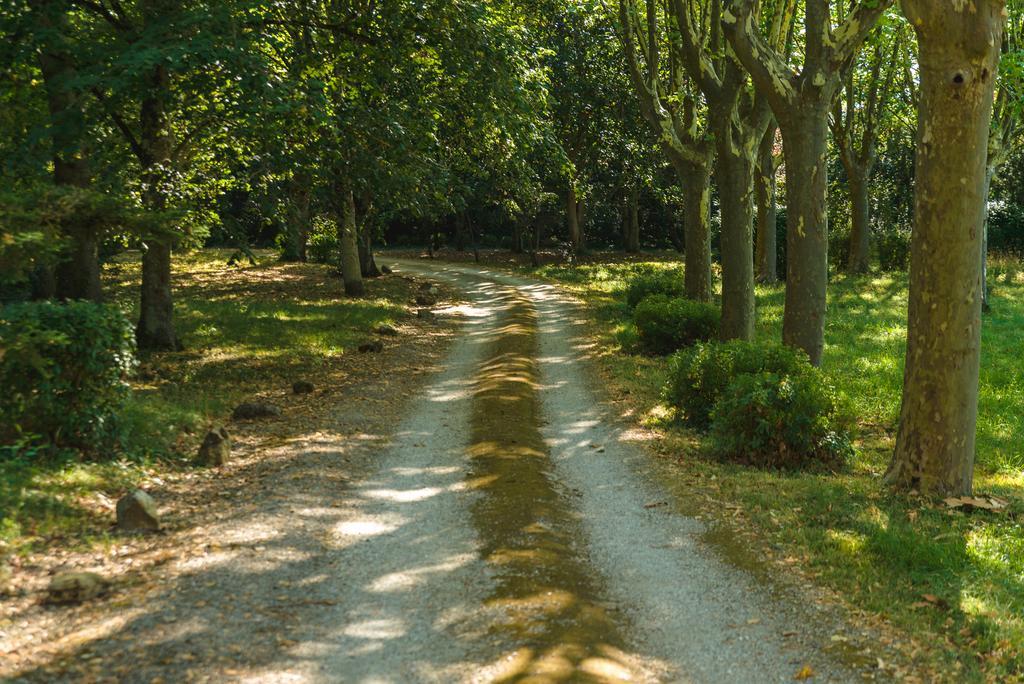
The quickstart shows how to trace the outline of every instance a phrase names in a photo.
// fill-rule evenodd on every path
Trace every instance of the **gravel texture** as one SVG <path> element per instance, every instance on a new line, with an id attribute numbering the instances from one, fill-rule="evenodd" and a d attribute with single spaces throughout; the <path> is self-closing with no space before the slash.
<path id="1" fill-rule="evenodd" d="M 258 493 L 234 491 L 235 508 L 212 516 L 198 538 L 202 548 L 168 562 L 175 571 L 146 590 L 116 596 L 99 615 L 65 614 L 69 625 L 51 651 L 72 654 L 76 667 L 39 666 L 19 676 L 33 681 L 417 682 L 574 681 L 782 682 L 813 673 L 813 681 L 860 681 L 859 673 L 829 654 L 829 637 L 839 628 L 833 616 L 803 604 L 722 558 L 703 541 L 708 528 L 693 515 L 684 491 L 673 487 L 670 467 L 651 456 L 606 404 L 582 334 L 580 308 L 556 288 L 486 269 L 402 259 L 395 273 L 440 282 L 462 291 L 466 303 L 437 313 L 462 319 L 460 334 L 430 378 L 395 378 L 385 389 L 359 394 L 358 400 L 324 407 L 330 428 L 278 446 L 258 482 Z M 516 546 L 517 559 L 504 567 L 483 552 L 498 520 L 483 520 L 502 488 L 478 486 L 469 440 L 485 362 L 509 327 L 511 306 L 530 308 L 537 325 L 528 334 L 537 354 L 531 398 L 540 410 L 539 432 L 548 450 L 534 461 L 546 473 L 545 504 L 559 515 L 537 520 L 561 529 L 541 529 L 536 538 L 571 540 L 558 548 L 574 572 L 551 575 L 580 578 L 579 586 L 554 586 L 527 599 L 501 592 L 515 583 L 531 548 Z M 545 628 L 572 602 L 612 624 L 608 637 Z M 400 411 L 386 410 L 385 392 L 403 392 Z M 549 549 L 538 548 L 538 568 L 558 566 Z M 571 635 L 572 643 L 552 643 L 550 634 Z"/>

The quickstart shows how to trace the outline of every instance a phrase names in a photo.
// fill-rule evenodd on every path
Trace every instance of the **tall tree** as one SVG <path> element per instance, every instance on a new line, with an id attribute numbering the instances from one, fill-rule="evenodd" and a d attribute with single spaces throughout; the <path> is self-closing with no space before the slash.
<path id="1" fill-rule="evenodd" d="M 870 200 L 870 180 L 877 158 L 878 139 L 889 117 L 889 105 L 898 72 L 904 61 L 902 27 L 881 25 L 873 36 L 873 44 L 865 51 L 844 80 L 842 95 L 836 99 L 830 121 L 834 142 L 847 178 L 851 204 L 851 228 L 847 270 L 852 273 L 865 273 L 869 267 L 870 227 L 871 223 Z"/>
<path id="2" fill-rule="evenodd" d="M 1024 111 L 1024 46 L 1021 42 L 1024 38 L 1024 4 L 1019 0 L 1008 0 L 1008 18 L 1002 39 L 1000 70 L 996 85 L 996 93 L 987 152 L 985 197 L 989 197 L 992 182 L 1008 159 L 1012 151 L 1024 136 L 1024 127 L 1020 124 Z M 982 262 L 982 294 L 983 308 L 987 309 L 989 305 L 989 293 L 987 280 L 988 230 L 988 214 L 987 209 L 983 233 Z"/>
<path id="3" fill-rule="evenodd" d="M 619 0 L 619 29 L 629 71 L 643 114 L 676 172 L 683 194 L 685 245 L 685 292 L 688 297 L 700 301 L 711 301 L 712 288 L 709 214 L 710 208 L 710 177 L 715 154 L 705 117 L 700 116 L 698 98 L 691 81 L 685 78 L 681 66 L 671 52 L 666 76 L 662 74 L 661 44 L 666 41 L 664 22 L 659 22 L 659 6 L 652 0 L 647 1 L 643 21 L 635 0 Z"/>
<path id="4" fill-rule="evenodd" d="M 1005 7 L 1005 0 L 976 0 L 968 4 L 943 0 L 903 0 L 903 11 L 917 34 L 920 87 L 914 229 L 912 238 L 907 349 L 901 413 L 894 455 L 885 479 L 894 486 L 933 495 L 967 495 L 972 489 L 980 357 L 982 225 L 984 221 L 988 140 Z"/>
<path id="5" fill-rule="evenodd" d="M 838 25 L 833 27 L 829 0 L 804 0 L 803 50 L 796 60 L 788 60 L 761 35 L 756 0 L 730 0 L 723 17 L 723 25 L 733 50 L 748 71 L 759 93 L 768 100 L 779 124 L 783 139 L 787 179 L 795 181 L 786 183 L 787 213 L 787 269 L 783 340 L 787 344 L 805 351 L 814 365 L 820 364 L 823 349 L 826 308 L 828 231 L 826 211 L 828 116 L 834 99 L 863 42 L 878 19 L 892 5 L 892 0 L 861 0 L 839 15 Z"/>
<path id="6" fill-rule="evenodd" d="M 758 282 L 772 285 L 778 281 L 777 248 L 777 173 L 783 157 L 777 150 L 778 127 L 773 120 L 765 132 L 759 145 L 757 156 L 757 166 L 755 178 L 755 187 L 757 206 L 757 231 L 755 241 L 755 269 Z"/>
<path id="7" fill-rule="evenodd" d="M 87 95 L 76 81 L 81 81 L 75 57 L 69 3 L 59 0 L 48 0 L 35 5 L 35 19 L 43 37 L 39 52 L 39 66 L 46 88 L 50 122 L 54 183 L 58 186 L 86 189 L 91 185 L 91 174 L 88 156 L 88 128 L 83 101 Z M 86 299 L 97 301 L 101 299 L 100 273 L 98 253 L 99 233 L 95 224 L 72 219 L 62 228 L 69 239 L 71 254 L 56 267 L 56 295 L 63 299 Z"/>
<path id="8" fill-rule="evenodd" d="M 688 74 L 704 96 L 716 148 L 715 177 L 721 203 L 722 314 L 721 335 L 723 339 L 749 339 L 753 336 L 755 313 L 753 258 L 753 188 L 758 149 L 771 121 L 771 111 L 764 97 L 756 98 L 749 88 L 746 70 L 725 48 L 725 39 L 721 29 L 722 0 L 674 0 L 672 18 L 679 30 L 669 34 L 679 39 L 669 42 L 672 52 L 679 55 Z M 768 43 L 776 50 L 783 51 L 796 1 L 781 2 L 769 25 Z"/>

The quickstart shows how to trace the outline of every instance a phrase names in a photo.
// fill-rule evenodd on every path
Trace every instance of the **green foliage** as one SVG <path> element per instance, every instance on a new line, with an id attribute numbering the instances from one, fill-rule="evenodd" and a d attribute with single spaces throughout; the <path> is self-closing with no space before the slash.
<path id="1" fill-rule="evenodd" d="M 0 402 L 0 438 L 2 442 L 44 443 L 57 448 L 70 447 L 93 453 L 112 446 L 119 437 L 118 415 L 128 395 L 127 377 L 135 364 L 133 327 L 118 307 L 84 302 L 61 304 L 45 302 L 7 305 L 0 312 L 0 384 L 4 389 Z"/>
<path id="2" fill-rule="evenodd" d="M 641 274 L 630 279 L 626 291 L 626 301 L 629 308 L 633 309 L 644 299 L 650 295 L 657 294 L 679 297 L 684 294 L 684 277 L 681 268 L 655 271 Z"/>
<path id="3" fill-rule="evenodd" d="M 679 352 L 670 359 L 667 381 L 664 390 L 665 400 L 692 426 L 705 430 L 710 424 L 712 410 L 732 380 L 741 375 L 767 372 L 782 375 L 796 375 L 808 372 L 812 368 L 803 353 L 777 343 L 732 340 L 727 342 L 702 344 Z"/>
<path id="4" fill-rule="evenodd" d="M 909 264 L 910 252 L 910 235 L 901 231 L 890 231 L 878 237 L 877 241 L 880 267 L 883 271 L 889 272 L 906 271 Z"/>
<path id="5" fill-rule="evenodd" d="M 853 452 L 849 430 L 851 422 L 843 409 L 838 395 L 817 370 L 809 367 L 790 375 L 766 372 L 741 374 L 734 377 L 711 411 L 711 438 L 713 449 L 719 455 L 748 464 L 773 468 L 797 468 L 818 465 L 838 466 L 852 458 Z"/>
<path id="6" fill-rule="evenodd" d="M 333 222 L 320 220 L 314 223 L 314 230 L 308 239 L 307 254 L 309 260 L 318 263 L 332 263 L 336 261 L 339 250 L 336 227 Z"/>
<path id="7" fill-rule="evenodd" d="M 668 354 L 699 341 L 712 339 L 717 333 L 720 319 L 720 311 L 716 305 L 678 298 L 674 298 L 661 294 L 655 294 L 647 297 L 638 304 L 634 312 L 634 321 L 636 325 L 640 344 L 645 351 L 655 354 Z"/>

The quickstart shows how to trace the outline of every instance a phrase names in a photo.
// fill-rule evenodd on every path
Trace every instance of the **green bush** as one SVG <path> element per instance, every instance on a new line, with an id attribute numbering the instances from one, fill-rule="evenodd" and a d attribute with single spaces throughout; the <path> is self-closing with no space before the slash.
<path id="1" fill-rule="evenodd" d="M 783 375 L 802 374 L 811 370 L 810 364 L 802 353 L 780 344 L 735 340 L 727 342 L 695 345 L 692 349 L 680 351 L 671 358 L 664 396 L 667 403 L 678 410 L 687 423 L 699 429 L 706 429 L 710 424 L 711 411 L 732 380 L 738 375 L 767 372 Z"/>
<path id="2" fill-rule="evenodd" d="M 892 231 L 878 236 L 876 241 L 881 271 L 894 272 L 906 271 L 909 266 L 910 254 L 910 235 L 900 231 Z"/>
<path id="3" fill-rule="evenodd" d="M 55 303 L 42 302 L 13 304 L 0 308 L 0 404 L 0 442 L 7 444 L 27 441 L 59 448 L 73 448 L 92 453 L 113 445 L 119 436 L 118 415 L 128 395 L 127 377 L 134 365 L 135 342 L 131 324 L 118 307 L 87 302 Z"/>
<path id="4" fill-rule="evenodd" d="M 674 299 L 662 294 L 655 294 L 645 298 L 635 307 L 634 318 L 640 344 L 645 351 L 656 354 L 668 354 L 699 341 L 712 339 L 718 332 L 720 316 L 719 308 L 714 305 L 685 299 Z"/>
<path id="5" fill-rule="evenodd" d="M 641 301 L 651 295 L 659 294 L 676 297 L 681 297 L 684 293 L 684 277 L 682 271 L 677 268 L 638 275 L 630 279 L 626 291 L 626 302 L 630 309 L 634 309 Z"/>
<path id="6" fill-rule="evenodd" d="M 307 248 L 307 256 L 310 261 L 317 263 L 334 263 L 337 258 L 339 247 L 336 227 L 333 221 L 321 218 L 314 220 L 313 230 L 308 239 Z"/>
<path id="7" fill-rule="evenodd" d="M 849 427 L 851 423 L 841 407 L 837 394 L 816 369 L 798 374 L 756 373 L 738 375 L 733 379 L 712 410 L 711 437 L 714 450 L 720 456 L 752 465 L 773 468 L 798 468 L 810 466 L 839 466 L 853 455 Z"/>

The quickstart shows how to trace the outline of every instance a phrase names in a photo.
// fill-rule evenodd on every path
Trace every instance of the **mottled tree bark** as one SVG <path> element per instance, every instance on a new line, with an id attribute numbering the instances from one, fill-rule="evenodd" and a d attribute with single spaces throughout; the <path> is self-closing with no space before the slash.
<path id="1" fill-rule="evenodd" d="M 744 150 L 738 148 L 726 131 L 718 131 L 715 138 L 719 142 L 716 160 L 716 178 L 721 204 L 722 312 L 720 330 L 720 339 L 751 339 L 754 331 L 755 313 L 752 224 L 753 220 L 753 161 Z"/>
<path id="2" fill-rule="evenodd" d="M 907 351 L 900 419 L 894 455 L 885 479 L 892 486 L 933 495 L 967 495 L 972 489 L 980 355 L 981 255 L 987 145 L 1005 4 L 1000 0 L 976 0 L 972 4 L 941 0 L 903 0 L 903 10 L 918 36 L 920 80 L 919 120 L 916 151 L 915 223 L 912 237 Z"/>
<path id="3" fill-rule="evenodd" d="M 787 270 L 783 330 L 783 343 L 804 350 L 814 366 L 820 364 L 823 350 L 828 274 L 827 254 L 828 234 L 826 205 L 827 171 L 826 157 L 827 129 L 826 110 L 808 108 L 798 112 L 782 126 L 787 178 L 786 188 L 787 206 Z M 787 137 L 787 131 L 800 131 L 799 135 L 792 133 Z"/>
<path id="4" fill-rule="evenodd" d="M 710 145 L 706 117 L 697 116 L 698 98 L 688 79 L 678 78 L 681 74 L 679 68 L 671 68 L 668 81 L 664 81 L 660 65 L 660 44 L 667 35 L 670 40 L 677 34 L 659 29 L 658 4 L 652 0 L 645 0 L 646 38 L 638 41 L 635 29 L 640 25 L 636 0 L 619 0 L 619 29 L 630 78 L 639 101 L 641 111 L 679 177 L 683 196 L 683 227 L 685 238 L 680 242 L 677 230 L 670 230 L 670 236 L 674 245 L 685 252 L 685 291 L 688 297 L 700 301 L 710 301 L 712 294 L 710 235 L 708 216 L 710 200 L 709 182 L 715 147 Z"/>
<path id="5" fill-rule="evenodd" d="M 851 231 L 849 239 L 849 252 L 847 266 L 847 271 L 855 274 L 868 272 L 870 264 L 870 199 L 867 178 L 862 176 L 860 171 L 856 170 L 851 174 L 848 169 L 848 186 L 851 203 Z"/>
<path id="6" fill-rule="evenodd" d="M 774 284 L 778 281 L 777 266 L 777 190 L 774 146 L 777 126 L 771 124 L 762 139 L 758 153 L 758 167 L 755 173 L 755 183 L 757 206 L 757 228 L 755 253 L 756 275 L 757 281 L 766 284 Z"/>
<path id="7" fill-rule="evenodd" d="M 769 103 L 782 132 L 787 179 L 787 273 L 783 336 L 785 344 L 805 351 L 813 365 L 820 365 L 824 343 L 827 282 L 827 216 L 825 208 L 828 112 L 845 74 L 869 32 L 893 0 L 863 0 L 855 3 L 835 31 L 830 28 L 830 4 L 824 0 L 809 0 L 804 3 L 804 51 L 799 72 L 793 70 L 779 50 L 779 45 L 763 38 L 754 17 L 755 0 L 729 0 L 722 24 L 735 54 L 749 73 L 759 95 Z"/>
<path id="8" fill-rule="evenodd" d="M 684 291 L 687 297 L 697 301 L 710 302 L 713 294 L 713 280 L 711 270 L 711 256 L 709 214 L 710 210 L 710 165 L 692 163 L 682 158 L 675 158 L 674 165 L 679 178 L 683 196 L 683 219 L 685 262 L 684 281 Z"/>

